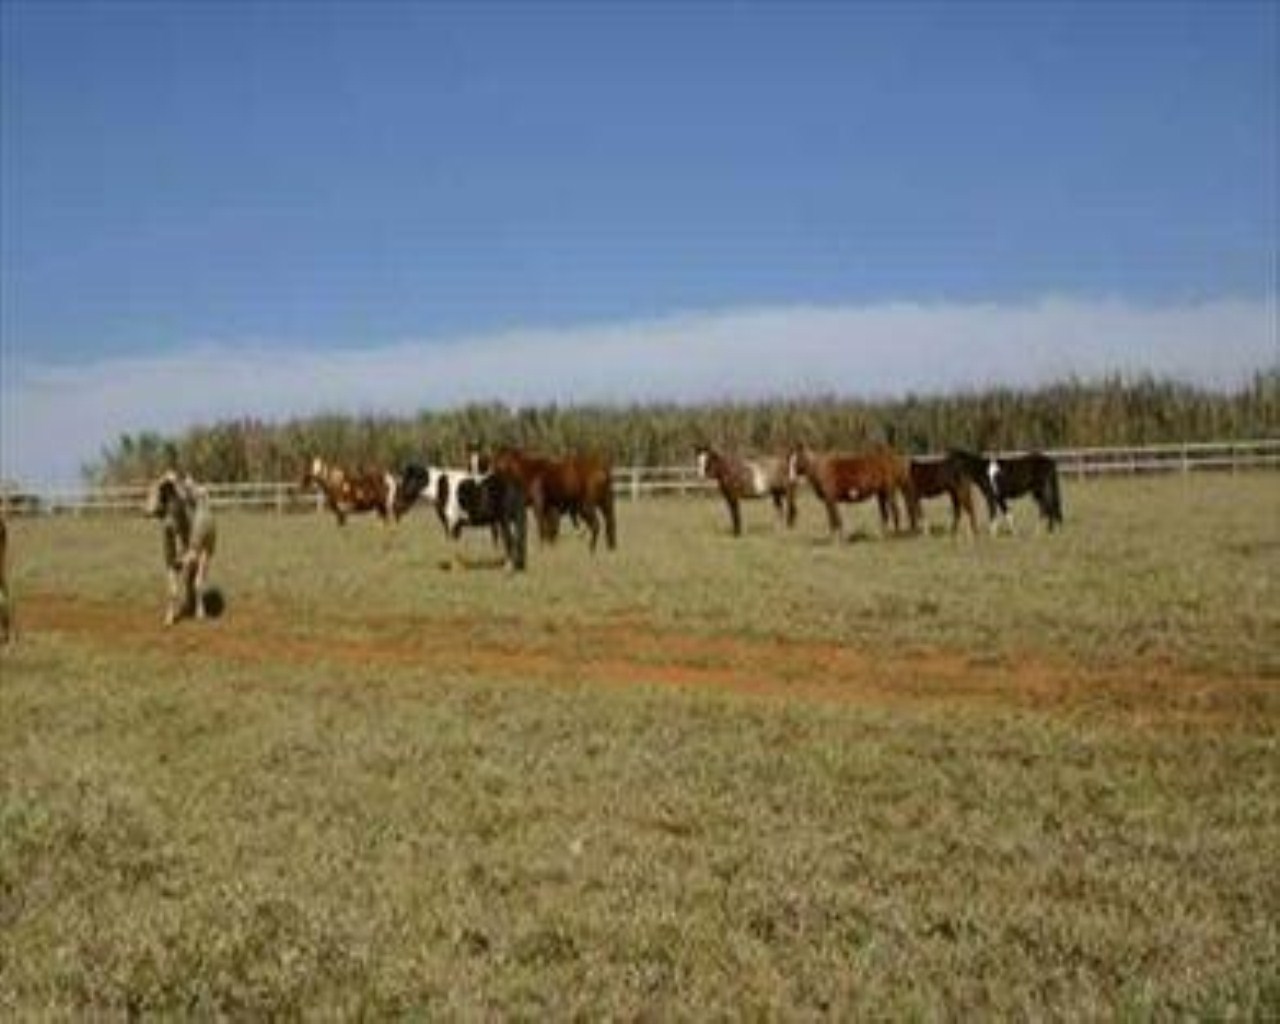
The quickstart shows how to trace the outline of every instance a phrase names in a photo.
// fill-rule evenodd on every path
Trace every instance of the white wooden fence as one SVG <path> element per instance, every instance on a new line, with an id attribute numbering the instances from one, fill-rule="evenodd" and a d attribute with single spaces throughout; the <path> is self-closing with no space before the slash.
<path id="1" fill-rule="evenodd" d="M 1262 440 L 1154 445 L 1112 448 L 1102 447 L 1049 451 L 1066 477 L 1080 479 L 1126 475 L 1280 469 L 1280 437 Z M 145 502 L 146 488 L 142 486 L 35 492 L 0 489 L 0 509 L 10 516 L 40 514 L 100 515 L 137 513 Z M 303 491 L 296 482 L 255 482 L 251 483 L 208 485 L 216 507 L 279 513 L 309 512 L 322 507 L 316 493 Z M 632 499 L 712 493 L 714 484 L 698 477 L 692 462 L 686 466 L 658 467 L 615 467 L 615 492 L 619 497 Z"/>

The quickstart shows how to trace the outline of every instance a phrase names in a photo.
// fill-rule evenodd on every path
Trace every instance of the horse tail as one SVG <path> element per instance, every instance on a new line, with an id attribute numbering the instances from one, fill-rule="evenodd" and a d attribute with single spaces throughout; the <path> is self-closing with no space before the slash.
<path id="1" fill-rule="evenodd" d="M 912 533 L 918 532 L 922 516 L 921 497 L 912 474 L 909 462 L 898 457 L 899 466 L 898 477 L 898 490 L 902 495 L 906 509 L 910 529 Z"/>
<path id="2" fill-rule="evenodd" d="M 540 543 L 551 544 L 556 540 L 558 524 L 555 518 L 555 511 L 548 500 L 543 474 L 538 474 L 530 481 L 527 491 L 527 502 L 533 507 Z"/>
<path id="3" fill-rule="evenodd" d="M 1060 528 L 1063 524 L 1063 515 L 1060 484 L 1056 463 L 1050 460 L 1048 464 L 1048 472 L 1046 480 L 1046 496 L 1051 529 L 1054 525 Z"/>
<path id="4" fill-rule="evenodd" d="M 515 571 L 525 571 L 527 556 L 527 526 L 528 518 L 526 497 L 522 486 L 514 479 L 505 479 L 502 515 L 505 524 L 510 522 L 511 526 L 504 526 L 504 533 L 510 534 L 513 526 L 514 535 L 511 539 L 511 548 L 508 552 L 508 557 Z"/>
<path id="5" fill-rule="evenodd" d="M 1000 508 L 1000 502 L 993 485 L 988 470 L 988 461 L 977 455 L 960 449 L 952 449 L 950 454 L 958 460 L 962 474 L 979 489 L 987 505 L 989 518 L 994 521 Z"/>
<path id="6" fill-rule="evenodd" d="M 600 499 L 600 506 L 605 521 L 606 541 L 609 550 L 616 550 L 617 536 L 613 483 L 611 470 L 607 469 L 603 472 L 602 487 L 602 493 Z"/>

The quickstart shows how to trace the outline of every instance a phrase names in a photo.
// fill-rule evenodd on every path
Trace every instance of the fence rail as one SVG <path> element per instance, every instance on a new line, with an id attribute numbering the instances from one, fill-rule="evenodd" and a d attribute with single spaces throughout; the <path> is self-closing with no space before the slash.
<path id="1" fill-rule="evenodd" d="M 1070 478 L 1081 479 L 1129 475 L 1280 469 L 1280 438 L 1229 442 L 1204 442 L 1109 448 L 1101 447 L 1055 450 L 1047 452 L 1058 461 L 1060 472 Z M 0 490 L 0 507 L 7 515 L 105 515 L 138 513 L 146 499 L 146 486 L 130 486 L 58 491 L 36 491 Z M 254 482 L 207 485 L 216 508 L 269 512 L 280 514 L 312 512 L 323 507 L 317 495 L 292 482 Z M 615 494 L 628 499 L 711 493 L 715 485 L 699 477 L 693 464 L 686 466 L 651 467 L 647 466 L 615 467 Z"/>

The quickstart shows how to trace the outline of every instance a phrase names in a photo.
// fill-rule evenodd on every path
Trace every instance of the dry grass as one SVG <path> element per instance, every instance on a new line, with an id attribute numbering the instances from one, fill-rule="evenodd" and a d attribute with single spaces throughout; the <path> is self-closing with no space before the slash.
<path id="1" fill-rule="evenodd" d="M 722 508 L 706 501 L 622 508 L 622 551 L 591 560 L 577 543 L 534 554 L 528 577 L 438 570 L 447 548 L 424 519 L 395 532 L 356 522 L 340 535 L 328 520 L 227 517 L 215 576 L 230 600 L 223 621 L 162 631 L 163 590 L 152 523 L 62 520 L 13 525 L 13 574 L 21 641 L 0 663 L 0 1010 L 13 1015 L 110 1011 L 659 1017 L 1279 1014 L 1280 673 L 1280 481 L 1268 476 L 1116 483 L 1067 489 L 1068 532 L 956 545 L 945 538 L 827 545 L 810 501 L 795 534 L 775 534 L 765 508 L 748 509 L 748 537 L 728 539 Z"/>

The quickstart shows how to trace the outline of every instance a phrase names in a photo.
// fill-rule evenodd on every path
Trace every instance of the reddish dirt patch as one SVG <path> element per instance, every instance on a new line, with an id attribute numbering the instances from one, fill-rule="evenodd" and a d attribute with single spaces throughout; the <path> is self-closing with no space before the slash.
<path id="1" fill-rule="evenodd" d="M 240 604 L 233 618 L 209 623 L 185 623 L 168 630 L 147 610 L 57 593 L 28 594 L 23 606 L 23 631 L 57 633 L 84 644 L 175 657 L 303 667 L 327 663 L 365 669 L 423 667 L 435 674 L 456 674 L 547 683 L 584 682 L 600 685 L 643 685 L 706 690 L 746 696 L 830 702 L 980 704 L 1072 713 L 1118 714 L 1137 724 L 1275 725 L 1280 704 L 1280 683 L 1267 679 L 1208 676 L 1141 661 L 1108 670 L 1052 663 L 1032 657 L 983 662 L 961 653 L 942 651 L 884 659 L 838 644 L 672 632 L 632 620 L 572 629 L 521 622 L 501 623 L 396 617 L 311 622 L 305 630 L 277 609 Z"/>

